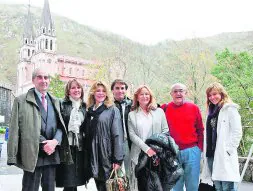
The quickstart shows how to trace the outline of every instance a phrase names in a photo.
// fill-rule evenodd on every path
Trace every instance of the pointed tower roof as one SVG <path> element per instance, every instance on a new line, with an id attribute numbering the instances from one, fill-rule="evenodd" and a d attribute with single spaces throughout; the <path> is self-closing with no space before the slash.
<path id="1" fill-rule="evenodd" d="M 51 14 L 48 0 L 45 0 L 44 3 L 43 11 L 42 13 L 41 24 L 41 28 L 46 28 L 48 32 L 50 30 L 51 32 L 54 28 L 54 26 L 51 16 Z"/>
<path id="2" fill-rule="evenodd" d="M 35 37 L 34 33 L 32 21 L 30 10 L 30 5 L 29 3 L 28 9 L 28 13 L 25 24 L 24 29 L 24 31 L 23 38 L 31 39 L 30 38 L 34 39 L 34 35 Z"/>

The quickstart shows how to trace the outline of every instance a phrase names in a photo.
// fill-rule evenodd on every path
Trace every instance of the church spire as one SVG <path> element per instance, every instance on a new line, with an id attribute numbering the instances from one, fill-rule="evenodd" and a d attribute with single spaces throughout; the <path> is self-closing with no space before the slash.
<path id="1" fill-rule="evenodd" d="M 55 36 L 55 29 L 54 24 L 52 20 L 49 4 L 48 0 L 45 0 L 44 3 L 44 5 L 41 19 L 40 30 L 40 34 L 47 34 L 45 35 Z"/>
<path id="2" fill-rule="evenodd" d="M 23 44 L 34 44 L 34 37 L 35 37 L 34 33 L 32 20 L 31 16 L 30 7 L 30 2 L 29 0 L 28 11 L 28 12 L 26 20 L 24 27 L 23 40 Z"/>
<path id="3" fill-rule="evenodd" d="M 28 11 L 28 12 L 26 20 L 24 25 L 23 42 L 23 43 L 20 50 L 20 61 L 25 62 L 30 62 L 31 60 L 31 58 L 35 52 L 35 38 L 32 21 L 30 9 L 30 2 L 29 0 Z"/>
<path id="4" fill-rule="evenodd" d="M 40 52 L 55 53 L 57 48 L 55 31 L 55 27 L 52 19 L 48 0 L 44 0 L 44 5 L 41 20 L 38 36 L 36 38 L 36 52 Z"/>

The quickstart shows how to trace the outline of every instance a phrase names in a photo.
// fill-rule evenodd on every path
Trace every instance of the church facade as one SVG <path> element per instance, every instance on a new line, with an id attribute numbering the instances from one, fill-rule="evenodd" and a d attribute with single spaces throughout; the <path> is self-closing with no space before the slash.
<path id="1" fill-rule="evenodd" d="M 80 58 L 57 54 L 57 40 L 55 27 L 52 19 L 48 0 L 45 0 L 41 20 L 40 25 L 38 29 L 38 34 L 35 35 L 33 28 L 32 20 L 29 6 L 26 22 L 24 26 L 23 40 L 19 55 L 19 63 L 17 69 L 17 89 L 16 94 L 19 95 L 26 92 L 33 87 L 32 78 L 32 73 L 35 68 L 41 67 L 46 69 L 51 76 L 59 75 L 61 81 L 66 82 L 71 79 L 76 78 L 83 86 L 85 91 L 95 81 L 90 79 L 97 71 L 96 67 L 92 66 L 100 64 L 95 61 L 91 60 L 87 60 Z"/>

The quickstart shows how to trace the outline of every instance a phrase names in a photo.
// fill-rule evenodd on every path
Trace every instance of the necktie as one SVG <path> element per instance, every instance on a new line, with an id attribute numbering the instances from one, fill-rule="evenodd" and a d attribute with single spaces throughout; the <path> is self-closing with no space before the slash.
<path id="1" fill-rule="evenodd" d="M 47 104 L 45 98 L 45 94 L 42 94 L 42 98 L 41 96 L 42 100 L 42 104 L 46 112 L 47 112 Z"/>

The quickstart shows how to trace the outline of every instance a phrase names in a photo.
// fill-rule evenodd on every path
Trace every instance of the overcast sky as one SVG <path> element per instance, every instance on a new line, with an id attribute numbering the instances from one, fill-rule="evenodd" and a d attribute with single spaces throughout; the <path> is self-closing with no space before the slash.
<path id="1" fill-rule="evenodd" d="M 147 44 L 152 44 L 165 39 L 181 40 L 186 38 L 197 37 L 202 37 L 209 36 L 224 32 L 236 32 L 253 30 L 253 0 L 49 0 L 51 12 L 68 17 L 78 22 L 92 27 L 101 30 L 109 31 L 129 38 L 135 41 Z M 0 3 L 11 3 L 28 4 L 29 0 L 1 0 Z M 43 7 L 44 0 L 30 0 L 31 5 L 32 6 Z"/>

